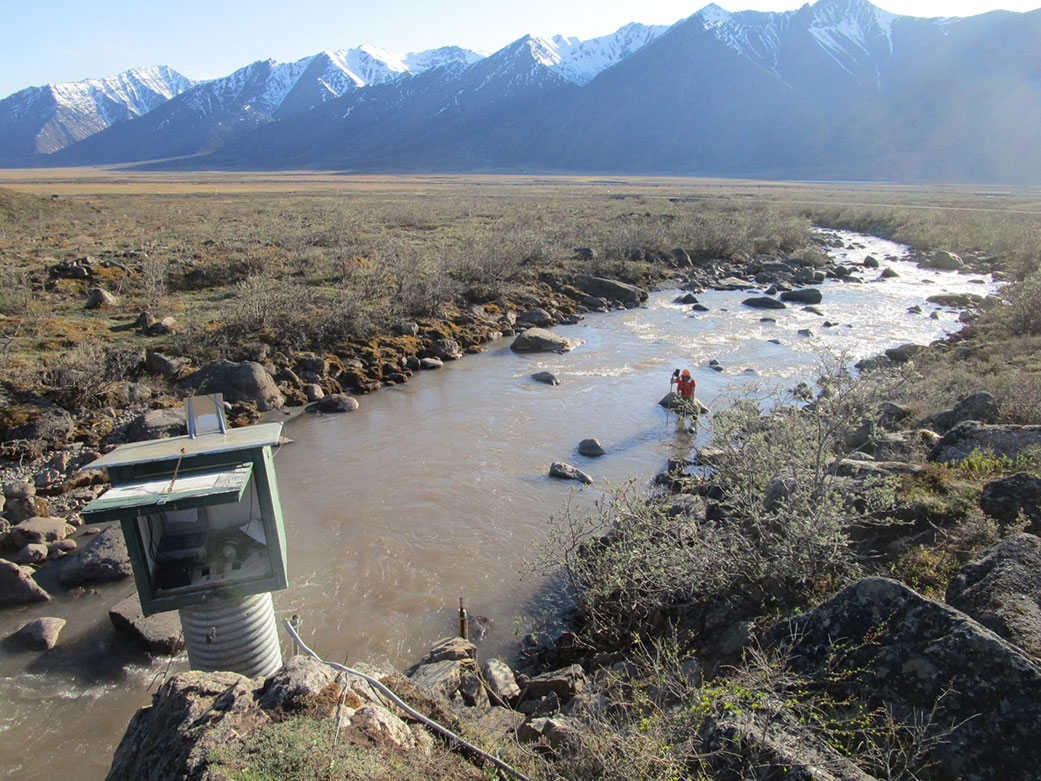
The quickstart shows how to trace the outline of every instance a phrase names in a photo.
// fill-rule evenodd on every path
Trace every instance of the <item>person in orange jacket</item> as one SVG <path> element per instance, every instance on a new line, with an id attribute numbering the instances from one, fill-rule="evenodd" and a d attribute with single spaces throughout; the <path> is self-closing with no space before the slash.
<path id="1" fill-rule="evenodd" d="M 670 381 L 670 388 L 674 383 L 676 386 L 676 392 L 681 396 L 684 401 L 693 401 L 696 383 L 688 369 L 683 369 L 682 374 L 678 368 L 674 373 Z"/>

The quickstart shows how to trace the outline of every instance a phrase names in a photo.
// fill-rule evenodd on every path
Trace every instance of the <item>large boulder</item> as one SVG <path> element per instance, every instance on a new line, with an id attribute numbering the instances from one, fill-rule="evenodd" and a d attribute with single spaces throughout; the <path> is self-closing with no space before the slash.
<path id="1" fill-rule="evenodd" d="M 605 451 L 600 442 L 595 438 L 582 439 L 578 446 L 578 452 L 587 457 L 597 457 L 605 455 Z"/>
<path id="2" fill-rule="evenodd" d="M 1041 539 L 1031 534 L 1020 533 L 1005 539 L 988 549 L 978 558 L 963 567 L 949 585 L 946 594 L 947 603 L 963 612 L 1035 657 L 1041 657 Z"/>
<path id="3" fill-rule="evenodd" d="M 588 474 L 574 466 L 563 462 L 552 462 L 549 471 L 549 476 L 561 479 L 568 479 L 578 481 L 587 484 L 592 484 L 595 480 Z"/>
<path id="4" fill-rule="evenodd" d="M 27 567 L 22 567 L 12 562 L 0 559 L 0 606 L 23 604 L 50 600 L 51 596 L 32 579 L 32 570 Z"/>
<path id="5" fill-rule="evenodd" d="M 204 394 L 221 393 L 227 402 L 253 402 L 261 412 L 281 408 L 285 402 L 272 377 L 259 363 L 248 361 L 238 363 L 222 360 L 204 366 L 180 381 L 179 385 L 200 395 Z"/>
<path id="6" fill-rule="evenodd" d="M 642 301 L 647 299 L 647 292 L 634 286 L 608 279 L 582 274 L 577 274 L 572 281 L 574 287 L 591 296 L 619 302 L 628 307 L 637 306 Z"/>
<path id="7" fill-rule="evenodd" d="M 153 697 L 151 705 L 140 710 L 133 716 L 114 755 L 107 779 L 135 779 L 139 781 L 163 781 L 175 778 L 204 778 L 209 752 L 224 743 L 240 738 L 256 726 L 269 720 L 268 716 L 255 706 L 254 691 L 260 683 L 231 672 L 210 673 L 191 671 L 176 674 L 168 678 Z"/>
<path id="8" fill-rule="evenodd" d="M 923 346 L 911 343 L 906 343 L 885 350 L 884 353 L 890 360 L 896 363 L 905 363 L 911 360 L 925 348 Z"/>
<path id="9" fill-rule="evenodd" d="M 77 553 L 65 559 L 58 573 L 58 579 L 62 584 L 70 587 L 90 583 L 115 581 L 132 575 L 132 570 L 123 535 L 119 524 L 113 524 L 103 530 L 87 545 Z"/>
<path id="10" fill-rule="evenodd" d="M 866 578 L 810 612 L 778 624 L 767 639 L 783 649 L 791 669 L 827 686 L 832 697 L 858 699 L 868 708 L 887 707 L 899 723 L 922 730 L 921 745 L 928 747 L 928 760 L 932 761 L 931 777 L 981 781 L 985 779 L 1034 777 L 1041 764 L 1041 743 L 1035 739 L 1041 727 L 1041 667 L 1026 654 L 958 610 L 923 597 L 900 583 L 883 578 Z"/>
<path id="11" fill-rule="evenodd" d="M 128 441 L 135 442 L 186 435 L 187 431 L 186 415 L 183 408 L 176 408 L 166 408 L 146 411 L 132 420 L 128 426 L 126 434 Z"/>
<path id="12" fill-rule="evenodd" d="M 115 629 L 131 637 L 145 650 L 153 654 L 173 655 L 185 649 L 178 612 L 172 611 L 163 612 L 144 617 L 137 594 L 132 594 L 109 609 L 108 615 Z"/>
<path id="13" fill-rule="evenodd" d="M 993 395 L 986 391 L 981 391 L 963 398 L 952 408 L 936 413 L 923 421 L 923 425 L 942 434 L 959 423 L 969 420 L 973 420 L 985 423 L 993 423 L 998 419 L 999 409 L 997 403 Z"/>
<path id="14" fill-rule="evenodd" d="M 1024 450 L 1041 445 L 1041 425 L 992 425 L 969 420 L 958 424 L 945 433 L 936 444 L 929 456 L 930 460 L 946 463 L 961 462 L 968 458 L 975 450 L 983 453 L 1014 458 Z"/>
<path id="15" fill-rule="evenodd" d="M 566 338 L 543 328 L 531 328 L 518 335 L 511 345 L 511 350 L 519 352 L 548 352 L 563 353 L 571 350 L 583 342 L 579 339 Z"/>
<path id="16" fill-rule="evenodd" d="M 982 488 L 980 500 L 980 508 L 989 515 L 1004 523 L 1015 521 L 1021 512 L 1035 524 L 1041 521 L 1041 478 L 1024 471 L 986 483 Z"/>
<path id="17" fill-rule="evenodd" d="M 329 667 L 309 656 L 297 655 L 291 657 L 281 669 L 266 680 L 259 702 L 260 706 L 267 709 L 277 707 L 285 711 L 295 710 L 315 698 L 334 681 L 335 675 Z"/>
<path id="18" fill-rule="evenodd" d="M 782 292 L 779 299 L 784 302 L 792 302 L 812 305 L 821 303 L 822 299 L 822 292 L 817 288 L 807 287 L 794 290 Z"/>
<path id="19" fill-rule="evenodd" d="M 741 301 L 742 305 L 759 309 L 786 309 L 787 307 L 783 302 L 768 296 L 754 296 Z"/>

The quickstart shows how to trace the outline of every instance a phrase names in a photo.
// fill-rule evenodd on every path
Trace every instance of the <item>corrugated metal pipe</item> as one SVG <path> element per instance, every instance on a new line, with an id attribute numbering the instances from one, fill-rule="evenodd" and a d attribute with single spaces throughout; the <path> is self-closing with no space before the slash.
<path id="1" fill-rule="evenodd" d="M 209 599 L 200 604 L 183 607 L 179 611 L 187 651 L 192 669 L 202 671 L 233 671 L 249 677 L 269 676 L 279 670 L 283 664 L 271 594 L 264 593 L 241 598 Z"/>

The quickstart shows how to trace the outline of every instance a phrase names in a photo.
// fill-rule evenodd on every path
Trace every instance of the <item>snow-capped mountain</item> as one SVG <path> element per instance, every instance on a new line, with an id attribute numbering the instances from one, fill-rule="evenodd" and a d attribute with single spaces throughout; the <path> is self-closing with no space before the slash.
<path id="1" fill-rule="evenodd" d="M 116 123 L 145 114 L 192 86 L 192 81 L 165 65 L 132 69 L 112 77 L 32 87 L 17 92 L 0 101 L 0 160 L 54 152 Z"/>
<path id="2" fill-rule="evenodd" d="M 321 53 L 294 63 L 257 62 L 223 79 L 198 84 L 140 117 L 116 124 L 51 156 L 56 164 L 86 164 L 166 160 L 153 166 L 262 168 L 303 167 L 380 170 L 536 170 L 953 181 L 1041 181 L 1041 46 L 1041 10 L 1026 13 L 994 12 L 971 18 L 926 19 L 892 15 L 863 0 L 821 0 L 786 13 L 730 12 L 711 4 L 668 28 L 632 24 L 594 40 L 526 35 L 488 56 L 450 47 L 398 57 L 375 47 Z"/>

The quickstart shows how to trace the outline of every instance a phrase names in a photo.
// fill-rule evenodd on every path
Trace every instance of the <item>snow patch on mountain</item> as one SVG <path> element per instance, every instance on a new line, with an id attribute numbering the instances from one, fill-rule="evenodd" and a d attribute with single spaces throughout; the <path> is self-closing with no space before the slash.
<path id="1" fill-rule="evenodd" d="M 549 39 L 543 38 L 538 39 L 552 52 L 544 60 L 549 67 L 556 67 L 561 75 L 569 81 L 579 85 L 585 85 L 603 71 L 632 54 L 669 29 L 666 25 L 648 26 L 632 22 L 611 34 L 583 41 L 579 38 L 556 35 Z"/>
<path id="2" fill-rule="evenodd" d="M 438 48 L 407 54 L 402 60 L 409 70 L 414 74 L 418 74 L 434 68 L 449 65 L 461 64 L 466 66 L 471 65 L 487 56 L 486 54 L 466 49 L 456 46 L 446 46 Z"/>

